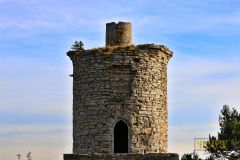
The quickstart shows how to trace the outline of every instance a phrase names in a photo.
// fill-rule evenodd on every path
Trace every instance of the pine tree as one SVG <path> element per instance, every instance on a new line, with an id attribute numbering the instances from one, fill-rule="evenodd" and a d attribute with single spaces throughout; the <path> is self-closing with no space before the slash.
<path id="1" fill-rule="evenodd" d="M 209 135 L 209 140 L 207 144 L 206 149 L 211 155 L 214 159 L 224 159 L 233 160 L 240 159 L 240 115 L 236 109 L 234 108 L 231 110 L 228 105 L 224 105 L 220 115 L 219 118 L 220 132 L 219 132 L 217 137 Z"/>
<path id="2" fill-rule="evenodd" d="M 84 45 L 82 41 L 74 41 L 76 42 L 72 45 L 71 49 L 74 51 L 83 51 L 84 49 Z"/>
<path id="3" fill-rule="evenodd" d="M 191 154 L 185 153 L 187 154 L 182 155 L 181 160 L 202 160 L 197 153 L 189 153 Z"/>

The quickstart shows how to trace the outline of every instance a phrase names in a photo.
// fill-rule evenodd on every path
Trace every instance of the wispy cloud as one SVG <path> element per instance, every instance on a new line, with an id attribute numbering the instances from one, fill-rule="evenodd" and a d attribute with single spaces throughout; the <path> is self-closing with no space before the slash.
<path id="1" fill-rule="evenodd" d="M 134 24 L 136 30 L 140 30 L 144 29 L 147 34 L 147 29 L 150 28 L 156 32 L 157 30 L 162 33 L 171 33 L 205 31 L 205 32 L 210 29 L 211 32 L 216 29 L 228 26 L 239 26 L 239 11 L 235 10 L 235 12 L 229 11 L 222 5 L 218 5 L 215 0 L 208 1 L 208 5 L 198 1 L 191 2 L 184 0 L 170 3 L 166 1 L 151 1 L 147 3 L 139 1 L 127 2 L 128 1 L 119 2 L 115 2 L 103 0 L 97 2 L 87 1 L 47 1 L 43 0 L 37 1 L 31 1 L 25 2 L 16 0 L 14 1 L 3 1 L 1 7 L 5 14 L 1 14 L 0 20 L 4 22 L 0 26 L 0 28 L 11 29 L 9 33 L 13 30 L 20 29 L 25 32 L 35 34 L 45 32 L 67 31 L 76 32 L 76 28 L 80 32 L 89 30 L 99 32 L 104 32 L 104 25 L 107 21 L 123 19 L 124 20 L 131 20 Z M 212 5 L 217 5 L 222 8 L 218 10 L 212 10 Z M 238 2 L 232 0 L 230 3 L 234 4 Z M 11 10 L 11 14 L 6 14 Z M 222 3 L 227 4 L 224 0 Z"/>
<path id="2" fill-rule="evenodd" d="M 169 152 L 177 153 L 181 155 L 185 153 L 192 153 L 194 150 L 194 138 L 208 138 L 209 134 L 214 135 L 216 136 L 218 131 L 219 131 L 218 127 L 217 122 L 213 122 L 213 123 L 204 124 L 186 125 L 177 126 L 173 125 L 169 127 Z"/>
<path id="3" fill-rule="evenodd" d="M 153 0 L 149 1 L 137 0 L 130 1 L 124 0 L 111 1 L 107 0 L 94 1 L 90 0 L 51 1 L 47 0 L 30 1 L 14 0 L 0 0 L 1 19 L 0 30 L 0 72 L 1 76 L 0 81 L 0 105 L 2 121 L 6 126 L 0 125 L 0 142 L 4 143 L 0 148 L 0 159 L 10 159 L 15 158 L 13 151 L 25 153 L 32 150 L 34 159 L 56 159 L 55 156 L 62 160 L 61 153 L 69 151 L 64 146 L 71 149 L 71 134 L 57 132 L 65 128 L 57 126 L 63 123 L 67 124 L 71 120 L 72 90 L 71 84 L 73 80 L 68 76 L 72 71 L 71 62 L 65 54 L 74 40 L 83 40 L 87 49 L 104 45 L 105 23 L 111 21 L 131 21 L 133 25 L 133 37 L 134 43 L 156 43 L 165 44 L 171 48 L 175 53 L 169 64 L 169 105 L 170 145 L 170 151 L 179 152 L 188 152 L 180 149 L 187 148 L 192 151 L 192 137 L 203 136 L 213 132 L 209 129 L 217 127 L 217 118 L 222 105 L 227 104 L 235 108 L 240 104 L 238 91 L 240 90 L 238 83 L 240 82 L 239 48 L 240 4 L 238 0 L 210 0 L 206 3 L 199 0 L 194 1 L 184 0 L 174 0 L 170 2 L 165 0 Z M 9 154 L 14 157 L 8 158 Z M 13 145 L 18 143 L 22 145 Z"/>
<path id="4" fill-rule="evenodd" d="M 71 94 L 72 96 L 71 85 L 72 79 L 68 75 L 72 72 L 70 67 L 64 68 L 68 66 L 63 65 L 61 66 L 54 64 L 45 63 L 41 61 L 37 61 L 33 59 L 12 57 L 5 58 L 1 57 L 3 61 L 1 64 L 0 74 L 5 75 L 0 78 L 0 85 L 1 89 L 0 92 L 1 102 L 0 106 L 1 112 L 1 121 L 14 123 L 29 122 L 36 123 L 36 120 L 40 120 L 44 122 L 49 122 L 49 123 L 55 119 L 61 119 L 60 123 L 67 122 L 71 121 L 71 109 L 72 101 Z"/>
<path id="5" fill-rule="evenodd" d="M 32 157 L 37 160 L 40 160 L 45 158 L 52 159 L 62 159 L 62 153 L 71 153 L 72 147 L 71 130 L 70 126 L 56 125 L 48 125 L 50 124 L 39 125 L 33 124 L 35 125 L 10 125 L 0 124 L 0 133 L 1 131 L 0 138 L 0 159 L 14 159 L 20 152 L 24 157 L 28 152 L 32 152 Z"/>
<path id="6" fill-rule="evenodd" d="M 227 104 L 240 110 L 240 102 L 239 97 L 238 90 L 240 90 L 239 84 L 240 80 L 240 66 L 238 62 L 239 58 L 235 57 L 233 58 L 229 57 L 224 59 L 215 57 L 214 58 L 199 56 L 191 56 L 182 54 L 182 55 L 177 56 L 170 62 L 169 69 L 169 111 L 170 124 L 176 124 L 180 125 L 187 124 L 195 124 L 212 122 L 218 119 L 219 114 L 221 109 L 223 105 Z"/>
<path id="7" fill-rule="evenodd" d="M 239 15 L 240 13 L 238 9 L 237 9 L 240 4 L 236 1 L 223 1 L 222 0 L 220 4 L 219 1 L 211 0 L 207 3 L 203 3 L 199 1 L 195 1 L 191 2 L 184 0 L 179 1 L 175 1 L 170 3 L 166 1 L 151 1 L 144 7 L 135 8 L 136 10 L 145 9 L 139 17 L 137 24 L 141 26 L 141 28 L 146 28 L 145 32 L 150 28 L 155 30 L 154 34 L 157 30 L 161 33 L 179 33 L 200 32 L 204 33 L 209 32 L 209 34 L 213 34 L 219 31 L 231 32 L 231 31 L 224 30 L 228 28 L 228 30 L 232 27 L 235 27 L 235 31 L 237 31 L 236 28 L 240 25 L 239 20 Z M 233 6 L 232 10 L 225 6 Z"/>

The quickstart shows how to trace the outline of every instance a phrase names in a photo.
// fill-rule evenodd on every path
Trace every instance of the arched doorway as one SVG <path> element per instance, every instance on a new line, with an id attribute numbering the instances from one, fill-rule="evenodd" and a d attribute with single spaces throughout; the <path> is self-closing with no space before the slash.
<path id="1" fill-rule="evenodd" d="M 114 141 L 113 139 L 114 145 L 114 153 L 128 153 L 128 127 L 126 123 L 122 120 L 121 120 L 119 121 L 118 121 L 114 127 Z"/>

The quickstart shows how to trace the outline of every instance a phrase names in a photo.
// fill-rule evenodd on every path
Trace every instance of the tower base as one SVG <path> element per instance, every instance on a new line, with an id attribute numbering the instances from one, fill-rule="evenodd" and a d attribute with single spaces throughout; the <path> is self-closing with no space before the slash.
<path id="1" fill-rule="evenodd" d="M 176 153 L 154 153 L 142 154 L 126 153 L 108 154 L 100 154 L 95 153 L 95 154 L 63 154 L 64 160 L 179 160 L 179 155 Z"/>

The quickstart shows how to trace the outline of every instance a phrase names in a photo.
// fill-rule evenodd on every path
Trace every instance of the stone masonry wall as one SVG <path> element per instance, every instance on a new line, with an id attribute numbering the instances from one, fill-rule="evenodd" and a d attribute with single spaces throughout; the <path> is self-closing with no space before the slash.
<path id="1" fill-rule="evenodd" d="M 64 160 L 179 160 L 179 155 L 174 153 L 163 153 L 165 154 L 159 153 L 155 153 L 153 154 L 143 154 L 145 155 L 139 154 L 91 154 L 89 155 L 85 154 L 81 155 L 71 154 L 64 154 Z"/>
<path id="2" fill-rule="evenodd" d="M 132 41 L 131 30 L 132 30 L 131 23 L 127 22 L 118 22 L 120 23 L 111 22 L 106 24 L 106 46 L 117 46 L 115 45 L 125 46 L 132 45 Z"/>
<path id="3" fill-rule="evenodd" d="M 73 63 L 73 154 L 101 153 L 113 153 L 113 126 L 120 120 L 124 120 L 129 127 L 130 132 L 129 137 L 129 153 L 166 153 L 168 141 L 168 120 L 167 97 L 167 68 L 168 60 L 172 57 L 172 52 L 168 50 L 165 46 L 159 45 L 148 44 L 144 45 L 119 47 L 86 50 L 80 53 L 71 51 L 67 53 Z"/>

